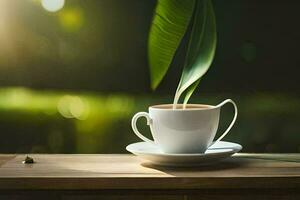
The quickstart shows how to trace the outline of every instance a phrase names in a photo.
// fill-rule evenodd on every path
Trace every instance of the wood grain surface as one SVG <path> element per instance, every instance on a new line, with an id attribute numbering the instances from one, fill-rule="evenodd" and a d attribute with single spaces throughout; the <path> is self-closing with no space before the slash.
<path id="1" fill-rule="evenodd" d="M 7 162 L 7 161 L 12 159 L 15 158 L 16 155 L 7 155 L 3 154 L 5 155 L 1 154 L 0 155 L 0 167 Z"/>
<path id="2" fill-rule="evenodd" d="M 129 189 L 162 190 L 166 189 L 183 190 L 206 189 L 273 189 L 277 188 L 292 189 L 300 189 L 300 154 L 238 154 L 216 165 L 193 168 L 174 168 L 153 166 L 149 163 L 144 163 L 135 156 L 126 154 L 120 155 L 113 154 L 93 155 L 39 154 L 30 154 L 37 163 L 24 165 L 22 162 L 26 155 L 0 155 L 0 190 L 78 190 L 96 190 Z"/>

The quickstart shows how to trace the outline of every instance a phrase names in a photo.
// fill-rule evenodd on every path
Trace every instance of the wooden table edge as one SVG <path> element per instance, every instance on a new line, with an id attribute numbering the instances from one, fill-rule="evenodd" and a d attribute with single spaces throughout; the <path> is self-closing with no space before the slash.
<path id="1" fill-rule="evenodd" d="M 113 189 L 185 189 L 248 189 L 252 188 L 267 189 L 300 189 L 300 177 L 243 177 L 239 178 L 225 177 L 213 177 L 209 178 L 189 177 L 158 177 L 154 178 L 150 177 L 138 177 L 132 178 L 128 177 L 122 178 L 111 177 L 99 178 L 88 178 L 84 177 L 68 178 L 38 178 L 34 177 L 18 178 L 20 177 L 13 178 L 0 178 L 0 190 L 16 190 L 20 189 L 51 190 L 90 190 Z"/>

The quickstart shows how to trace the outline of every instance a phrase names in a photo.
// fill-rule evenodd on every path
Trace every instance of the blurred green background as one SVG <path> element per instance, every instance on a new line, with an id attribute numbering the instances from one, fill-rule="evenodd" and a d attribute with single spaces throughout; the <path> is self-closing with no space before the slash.
<path id="1" fill-rule="evenodd" d="M 165 103 L 171 103 L 180 77 L 183 58 L 183 48 L 179 50 L 170 70 L 157 91 L 150 91 L 147 55 L 147 39 L 153 11 L 156 1 L 151 0 L 0 0 L 0 128 L 1 132 L 0 153 L 125 153 L 126 144 L 140 140 L 131 132 L 130 121 L 135 112 L 146 111 L 149 105 Z M 200 86 L 191 99 L 192 103 L 216 104 L 227 98 L 231 98 L 237 102 L 239 109 L 238 121 L 225 140 L 242 144 L 245 152 L 300 152 L 300 108 L 299 63 L 298 48 L 300 33 L 298 22 L 300 15 L 298 11 L 300 1 L 256 0 L 229 0 L 227 1 L 214 1 L 218 31 L 218 42 L 216 56 L 212 66 L 201 82 Z M 228 126 L 233 114 L 229 106 L 222 109 L 219 134 Z M 142 118 L 138 126 L 149 136 L 149 131 Z"/>

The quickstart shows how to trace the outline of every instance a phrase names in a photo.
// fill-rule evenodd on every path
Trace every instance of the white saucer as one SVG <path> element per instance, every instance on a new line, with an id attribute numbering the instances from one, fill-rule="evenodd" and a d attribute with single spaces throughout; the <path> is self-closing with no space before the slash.
<path id="1" fill-rule="evenodd" d="M 150 143 L 144 142 L 140 142 L 131 144 L 126 147 L 126 150 L 138 156 L 143 160 L 149 161 L 155 165 L 172 166 L 182 166 L 182 167 L 206 165 L 212 164 L 228 157 L 238 152 L 242 149 L 241 145 L 235 143 L 220 141 L 214 144 L 207 149 L 205 153 L 185 154 L 175 154 L 163 153 L 157 146 Z"/>

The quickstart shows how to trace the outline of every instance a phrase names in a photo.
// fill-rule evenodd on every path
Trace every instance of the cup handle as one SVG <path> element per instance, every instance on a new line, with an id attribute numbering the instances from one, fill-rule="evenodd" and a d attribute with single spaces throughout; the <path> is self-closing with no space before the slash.
<path id="1" fill-rule="evenodd" d="M 227 99 L 225 100 L 216 106 L 214 107 L 221 107 L 227 103 L 231 103 L 232 104 L 234 108 L 234 113 L 235 111 L 234 116 L 232 122 L 230 124 L 223 134 L 216 140 L 212 143 L 213 145 L 216 141 L 217 142 L 223 139 L 230 130 L 234 124 L 236 120 L 238 112 L 237 106 L 236 105 L 234 101 L 230 99 Z"/>
<path id="2" fill-rule="evenodd" d="M 136 135 L 141 139 L 146 142 L 153 143 L 154 145 L 154 141 L 151 140 L 142 135 L 138 130 L 136 123 L 139 118 L 141 117 L 145 117 L 147 120 L 147 125 L 150 125 L 151 121 L 151 118 L 150 118 L 148 113 L 146 112 L 139 112 L 135 114 L 132 119 L 131 124 L 133 130 Z"/>

